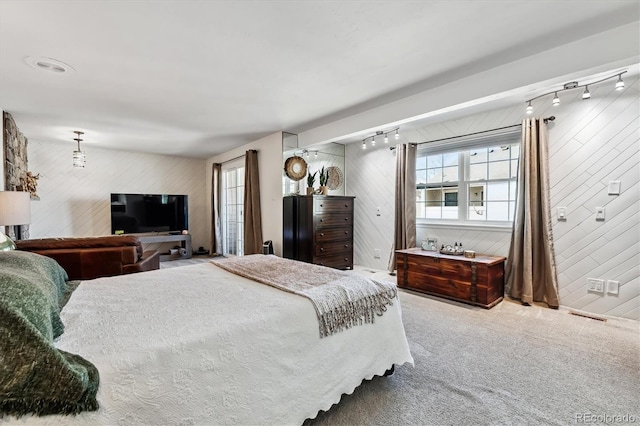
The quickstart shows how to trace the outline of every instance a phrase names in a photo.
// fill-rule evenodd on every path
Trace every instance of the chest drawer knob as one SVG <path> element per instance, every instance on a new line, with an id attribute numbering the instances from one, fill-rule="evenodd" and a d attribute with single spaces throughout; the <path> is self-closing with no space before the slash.
<path id="1" fill-rule="evenodd" d="M 323 207 L 323 204 L 321 202 L 320 207 Z"/>
<path id="2" fill-rule="evenodd" d="M 323 236 L 324 236 L 324 233 L 321 233 L 318 235 Z"/>
<path id="3" fill-rule="evenodd" d="M 324 250 L 324 248 L 321 247 L 320 250 L 322 253 Z"/>
<path id="4" fill-rule="evenodd" d="M 320 222 L 324 222 L 324 219 L 320 219 Z"/>
<path id="5" fill-rule="evenodd" d="M 345 257 L 344 260 L 347 261 L 348 261 L 348 258 Z"/>
<path id="6" fill-rule="evenodd" d="M 347 217 L 346 216 L 344 220 L 347 221 L 350 219 Z"/>
<path id="7" fill-rule="evenodd" d="M 348 231 L 344 231 L 345 235 L 348 235 Z"/>
<path id="8" fill-rule="evenodd" d="M 347 248 L 349 247 L 348 244 L 345 244 L 344 247 Z"/>
<path id="9" fill-rule="evenodd" d="M 345 204 L 345 207 L 349 207 L 349 205 L 347 204 Z"/>

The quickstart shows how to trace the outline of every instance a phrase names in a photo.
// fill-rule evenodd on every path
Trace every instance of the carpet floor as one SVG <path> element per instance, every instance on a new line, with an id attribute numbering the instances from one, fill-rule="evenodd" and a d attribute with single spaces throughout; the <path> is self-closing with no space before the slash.
<path id="1" fill-rule="evenodd" d="M 573 315 L 566 309 L 553 310 L 542 306 L 526 306 L 510 301 L 504 301 L 490 310 L 405 291 L 399 291 L 405 329 L 415 364 L 397 367 L 393 376 L 376 378 L 365 382 L 351 395 L 344 395 L 340 403 L 304 424 L 311 425 L 557 425 L 593 423 L 640 423 L 640 327 L 637 321 L 610 318 L 605 322 Z M 376 278 L 395 280 L 388 273 L 356 268 L 358 272 L 368 274 Z"/>
<path id="2" fill-rule="evenodd" d="M 640 423 L 640 324 L 636 321 L 613 318 L 602 321 L 571 315 L 568 309 L 551 310 L 543 306 L 526 306 L 506 300 L 489 310 L 406 291 L 399 291 L 405 329 L 415 364 L 398 366 L 391 377 L 378 377 L 364 382 L 350 395 L 343 395 L 341 402 L 304 424 L 308 426 L 335 425 L 544 425 Z M 357 267 L 354 272 L 380 279 L 396 281 L 386 272 Z M 180 266 L 181 261 L 162 266 Z"/>

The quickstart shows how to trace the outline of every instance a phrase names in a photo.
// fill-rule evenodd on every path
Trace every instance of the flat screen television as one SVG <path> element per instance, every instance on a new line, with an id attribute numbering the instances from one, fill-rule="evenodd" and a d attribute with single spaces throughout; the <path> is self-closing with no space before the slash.
<path id="1" fill-rule="evenodd" d="M 150 194 L 137 194 L 111 193 L 111 234 L 147 233 L 152 232 L 180 232 L 188 229 L 188 195 Z"/>

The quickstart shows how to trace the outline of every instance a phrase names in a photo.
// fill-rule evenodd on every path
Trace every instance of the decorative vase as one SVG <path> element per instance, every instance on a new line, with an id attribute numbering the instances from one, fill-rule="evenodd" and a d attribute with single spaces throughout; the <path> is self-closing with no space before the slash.
<path id="1" fill-rule="evenodd" d="M 307 187 L 306 190 L 306 194 L 309 195 L 313 195 L 315 191 L 313 187 Z"/>
<path id="2" fill-rule="evenodd" d="M 326 186 L 321 186 L 319 187 L 320 191 L 320 194 L 323 195 L 327 195 L 328 193 L 328 187 Z"/>

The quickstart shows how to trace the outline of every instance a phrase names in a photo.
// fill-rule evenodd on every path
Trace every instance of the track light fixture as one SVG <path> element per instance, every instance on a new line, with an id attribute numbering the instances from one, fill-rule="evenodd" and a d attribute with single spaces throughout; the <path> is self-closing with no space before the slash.
<path id="1" fill-rule="evenodd" d="M 376 137 L 384 135 L 384 142 L 386 145 L 389 141 L 388 134 L 395 132 L 395 139 L 398 140 L 399 138 L 399 127 L 386 131 L 378 131 L 373 135 L 368 136 L 362 140 L 362 149 L 366 149 L 367 145 L 367 141 L 370 140 L 372 146 L 375 146 L 376 141 Z"/>
<path id="2" fill-rule="evenodd" d="M 307 159 L 309 159 L 309 158 L 312 153 L 317 160 L 318 154 L 318 150 L 311 150 L 303 149 L 300 151 L 296 151 L 294 152 L 294 156 L 303 156 Z"/>
<path id="3" fill-rule="evenodd" d="M 582 99 L 590 99 L 591 95 L 588 86 L 603 82 L 617 77 L 617 81 L 615 85 L 616 90 L 624 90 L 624 83 L 621 75 L 627 72 L 626 70 L 600 80 L 581 85 L 574 81 L 564 84 L 563 88 L 546 93 L 533 98 L 527 101 L 526 113 L 532 115 L 533 111 L 532 101 L 554 93 L 552 104 L 557 107 L 560 103 L 560 98 L 558 97 L 558 93 L 579 88 L 584 88 L 584 91 L 582 95 Z"/>

